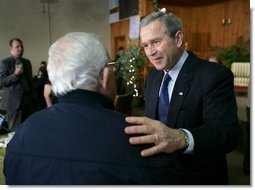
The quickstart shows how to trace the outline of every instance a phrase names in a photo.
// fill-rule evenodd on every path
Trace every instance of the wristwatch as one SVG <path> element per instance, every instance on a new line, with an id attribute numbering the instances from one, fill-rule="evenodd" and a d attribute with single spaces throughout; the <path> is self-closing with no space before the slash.
<path id="1" fill-rule="evenodd" d="M 183 130 L 184 135 L 184 139 L 186 144 L 185 148 L 183 150 L 185 151 L 189 146 L 189 138 L 188 133 L 184 130 L 180 129 L 182 132 Z"/>
<path id="2" fill-rule="evenodd" d="M 184 139 L 186 144 L 186 148 L 190 147 L 189 146 L 189 137 L 188 132 L 187 134 L 185 130 L 184 132 L 185 136 Z"/>

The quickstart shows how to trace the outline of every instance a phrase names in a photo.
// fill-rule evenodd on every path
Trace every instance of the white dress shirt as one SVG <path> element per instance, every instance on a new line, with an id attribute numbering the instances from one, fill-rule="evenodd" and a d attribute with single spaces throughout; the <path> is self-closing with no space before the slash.
<path id="1" fill-rule="evenodd" d="M 172 94 L 172 93 L 176 80 L 181 69 L 189 54 L 184 49 L 184 51 L 181 57 L 177 63 L 168 73 L 165 70 L 164 72 L 170 75 L 171 79 L 168 85 L 169 102 L 170 102 Z M 183 130 L 188 134 L 189 140 L 189 145 L 185 151 L 183 152 L 186 154 L 192 154 L 194 149 L 194 140 L 193 136 L 190 131 L 189 131 L 186 129 L 180 129 Z M 159 93 L 160 94 L 162 86 L 162 82 L 161 85 Z M 162 81 L 163 83 L 164 79 L 164 77 Z"/>

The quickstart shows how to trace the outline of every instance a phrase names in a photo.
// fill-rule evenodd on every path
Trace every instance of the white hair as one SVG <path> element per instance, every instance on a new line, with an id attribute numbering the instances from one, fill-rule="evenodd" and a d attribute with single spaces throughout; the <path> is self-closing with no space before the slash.
<path id="1" fill-rule="evenodd" d="M 47 67 L 49 78 L 52 84 L 52 90 L 55 95 L 63 95 L 73 90 L 83 87 L 89 86 L 96 87 L 98 84 L 100 73 L 109 59 L 107 51 L 103 45 L 94 34 L 90 33 L 77 32 L 73 32 L 65 35 L 59 39 L 53 44 L 51 46 L 48 53 L 49 54 Z"/>

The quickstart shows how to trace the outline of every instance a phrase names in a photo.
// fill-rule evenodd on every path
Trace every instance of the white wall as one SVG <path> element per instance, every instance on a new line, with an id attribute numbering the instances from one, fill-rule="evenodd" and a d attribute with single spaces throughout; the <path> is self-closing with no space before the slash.
<path id="1" fill-rule="evenodd" d="M 50 15 L 51 30 L 49 30 L 49 18 L 47 2 L 47 0 L 0 0 L 0 60 L 10 55 L 8 42 L 13 37 L 18 37 L 22 39 L 25 48 L 24 57 L 28 58 L 31 60 L 33 67 L 33 71 L 35 74 L 39 67 L 39 63 L 43 60 L 47 60 L 47 54 L 50 43 L 55 41 L 57 39 L 66 33 L 75 31 L 92 32 L 99 35 L 106 48 L 110 51 L 110 35 L 109 12 L 109 1 L 105 0 L 48 0 L 50 3 Z M 50 42 L 50 35 L 51 37 L 51 42 Z"/>

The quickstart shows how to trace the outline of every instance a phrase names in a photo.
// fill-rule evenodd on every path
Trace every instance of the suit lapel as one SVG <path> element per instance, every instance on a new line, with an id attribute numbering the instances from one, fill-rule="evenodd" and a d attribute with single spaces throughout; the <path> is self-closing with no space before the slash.
<path id="1" fill-rule="evenodd" d="M 169 107 L 168 116 L 168 120 L 167 122 L 171 128 L 176 128 L 176 122 L 179 114 L 182 108 L 183 104 L 183 102 L 187 96 L 189 92 L 194 75 L 192 67 L 193 64 L 190 61 L 190 54 L 188 58 L 185 62 L 177 78 L 172 94 L 171 101 Z"/>
<path id="2" fill-rule="evenodd" d="M 163 71 L 159 71 L 153 70 L 149 75 L 147 83 L 149 83 L 148 87 L 146 90 L 146 92 L 147 100 L 145 105 L 146 107 L 145 111 L 145 115 L 149 117 L 154 119 L 158 119 L 158 95 L 161 83 L 164 73 Z"/>
<path id="3" fill-rule="evenodd" d="M 155 89 L 154 91 L 153 89 L 151 93 L 153 97 L 151 98 L 152 102 L 152 107 L 154 108 L 155 112 L 155 118 L 159 117 L 158 116 L 158 105 L 159 93 L 158 95 L 160 88 L 162 79 L 164 75 L 164 72 L 158 72 L 158 73 L 155 77 L 153 83 L 154 81 L 154 85 L 153 85 Z"/>

